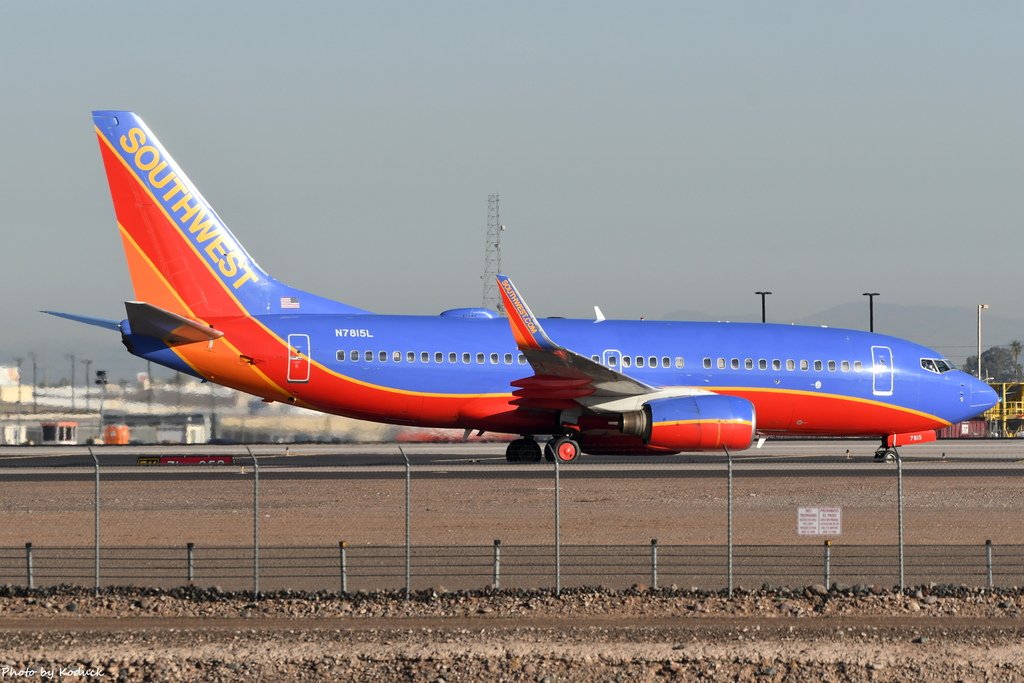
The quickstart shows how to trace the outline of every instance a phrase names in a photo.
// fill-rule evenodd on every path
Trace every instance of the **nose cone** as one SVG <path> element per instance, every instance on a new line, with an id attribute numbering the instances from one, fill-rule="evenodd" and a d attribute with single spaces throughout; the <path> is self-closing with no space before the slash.
<path id="1" fill-rule="evenodd" d="M 978 415 L 988 410 L 994 406 L 999 402 L 998 394 L 987 384 L 977 379 L 972 377 L 970 381 L 969 405 L 974 415 Z"/>

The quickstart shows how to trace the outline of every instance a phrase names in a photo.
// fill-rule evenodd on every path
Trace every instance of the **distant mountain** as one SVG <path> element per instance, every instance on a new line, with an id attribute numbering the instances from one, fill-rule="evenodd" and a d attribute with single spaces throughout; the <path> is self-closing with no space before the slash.
<path id="1" fill-rule="evenodd" d="M 969 357 L 977 353 L 977 308 L 917 305 L 913 306 L 875 303 L 875 331 L 915 341 L 940 351 L 959 366 Z M 866 330 L 868 326 L 867 308 L 863 302 L 850 302 L 797 320 L 772 322 L 789 322 L 800 325 L 823 326 Z M 1001 317 L 986 311 L 983 315 L 983 344 L 985 348 L 1007 344 L 1013 340 L 1024 340 L 1024 319 Z M 710 316 L 702 312 L 678 310 L 666 314 L 663 319 L 705 321 L 728 320 L 758 322 L 748 314 L 733 316 Z"/>

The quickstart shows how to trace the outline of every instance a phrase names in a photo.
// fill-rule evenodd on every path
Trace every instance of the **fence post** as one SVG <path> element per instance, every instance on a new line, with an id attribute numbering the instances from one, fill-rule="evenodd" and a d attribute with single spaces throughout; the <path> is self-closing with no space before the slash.
<path id="1" fill-rule="evenodd" d="M 555 471 L 555 576 L 555 589 L 556 595 L 560 595 L 561 589 L 561 555 L 560 532 L 560 468 L 559 459 L 556 454 L 554 459 Z"/>
<path id="2" fill-rule="evenodd" d="M 733 565 L 733 466 L 731 454 L 728 448 L 724 447 L 727 457 L 727 477 L 728 481 L 727 502 L 727 568 L 728 596 L 732 597 L 734 588 Z"/>
<path id="3" fill-rule="evenodd" d="M 194 542 L 187 542 L 187 579 L 190 584 L 194 581 Z"/>
<path id="4" fill-rule="evenodd" d="M 654 591 L 658 589 L 658 543 L 656 537 L 651 540 L 651 587 Z"/>
<path id="5" fill-rule="evenodd" d="M 986 540 L 986 556 L 987 578 L 988 586 L 991 590 L 994 586 L 993 567 L 993 552 L 992 541 L 990 540 Z"/>
<path id="6" fill-rule="evenodd" d="M 399 445 L 399 450 L 405 461 L 405 599 L 409 601 L 411 590 L 411 464 L 408 457 L 403 448 Z"/>
<path id="7" fill-rule="evenodd" d="M 902 592 L 905 588 L 905 570 L 904 537 L 903 510 L 904 506 L 903 491 L 902 460 L 898 452 L 894 450 L 896 454 L 898 492 L 898 533 L 899 555 L 899 587 Z"/>
<path id="8" fill-rule="evenodd" d="M 253 494 L 253 600 L 259 599 L 259 468 L 257 460 L 251 449 L 247 445 L 246 448 L 254 465 Z"/>
<path id="9" fill-rule="evenodd" d="M 501 550 L 501 539 L 494 539 L 493 562 L 493 587 L 496 591 L 500 589 Z"/>
<path id="10" fill-rule="evenodd" d="M 99 462 L 92 448 L 89 446 L 88 451 L 94 460 L 95 478 L 94 510 L 95 514 L 94 529 L 95 546 L 94 551 L 95 565 L 94 570 L 95 576 L 94 591 L 95 595 L 99 595 L 100 583 L 100 475 Z"/>
<path id="11" fill-rule="evenodd" d="M 824 540 L 824 584 L 827 589 L 830 585 L 830 576 L 831 554 L 831 540 Z"/>
<path id="12" fill-rule="evenodd" d="M 34 589 L 33 557 L 32 550 L 32 543 L 27 541 L 25 545 L 26 557 L 26 568 L 27 584 L 29 589 Z"/>
<path id="13" fill-rule="evenodd" d="M 339 541 L 339 558 L 340 580 L 340 587 L 341 595 L 346 595 L 348 591 L 347 562 L 347 541 Z"/>

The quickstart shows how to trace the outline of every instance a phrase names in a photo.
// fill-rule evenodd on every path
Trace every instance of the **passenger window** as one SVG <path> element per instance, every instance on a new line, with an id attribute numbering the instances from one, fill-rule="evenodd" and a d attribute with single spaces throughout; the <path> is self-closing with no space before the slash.
<path id="1" fill-rule="evenodd" d="M 669 368 L 671 364 L 671 360 L 669 357 L 665 356 L 666 357 L 662 357 L 662 367 L 665 368 Z"/>
<path id="2" fill-rule="evenodd" d="M 592 355 L 591 358 L 593 361 L 599 363 L 600 361 L 600 357 L 597 355 Z"/>
<path id="3" fill-rule="evenodd" d="M 841 364 L 841 371 L 844 372 L 849 372 L 850 370 L 850 365 L 849 361 L 842 361 Z"/>
<path id="4" fill-rule="evenodd" d="M 834 360 L 830 360 L 829 362 L 828 360 L 828 368 L 829 372 L 835 372 L 836 368 L 836 363 Z"/>
<path id="5" fill-rule="evenodd" d="M 786 367 L 787 371 L 791 371 L 795 370 L 796 365 L 794 360 L 790 359 L 787 359 L 786 363 Z"/>
<path id="6" fill-rule="evenodd" d="M 351 350 L 349 355 L 350 359 L 350 360 L 354 362 L 359 360 L 359 352 L 355 350 Z"/>
<path id="7" fill-rule="evenodd" d="M 809 364 L 807 360 L 801 360 L 800 363 L 800 367 L 801 371 L 807 371 L 809 368 Z"/>
<path id="8" fill-rule="evenodd" d="M 683 369 L 685 365 L 685 362 L 683 357 L 676 357 L 675 360 L 675 367 L 678 369 Z"/>
<path id="9" fill-rule="evenodd" d="M 344 361 L 347 354 L 343 351 L 337 351 L 336 357 L 338 361 Z"/>
<path id="10" fill-rule="evenodd" d="M 623 355 L 622 360 L 622 367 L 625 368 L 629 368 L 631 364 L 631 357 Z"/>
<path id="11" fill-rule="evenodd" d="M 506 353 L 503 358 L 504 364 L 508 365 L 512 364 L 512 354 L 510 353 Z"/>
<path id="12" fill-rule="evenodd" d="M 726 365 L 726 362 L 724 358 L 719 357 L 717 360 L 717 368 L 720 369 L 725 369 Z"/>
<path id="13" fill-rule="evenodd" d="M 470 353 L 466 352 L 465 351 L 462 355 L 462 363 L 465 364 L 470 364 L 472 359 Z"/>
<path id="14" fill-rule="evenodd" d="M 814 362 L 814 370 L 820 372 L 822 369 L 822 361 L 818 360 L 817 360 L 815 361 Z"/>
<path id="15" fill-rule="evenodd" d="M 477 353 L 476 356 L 476 363 L 479 364 L 483 364 L 485 361 L 485 354 L 483 353 Z"/>
<path id="16" fill-rule="evenodd" d="M 758 366 L 759 370 L 766 370 L 767 368 L 767 360 L 765 359 L 759 359 L 758 362 Z"/>
<path id="17" fill-rule="evenodd" d="M 772 368 L 777 371 L 782 369 L 781 368 L 782 364 L 781 365 L 781 360 L 776 359 L 772 359 Z"/>
<path id="18" fill-rule="evenodd" d="M 437 363 L 443 363 L 444 359 L 444 354 L 441 352 L 435 352 L 434 357 L 434 362 Z"/>
<path id="19" fill-rule="evenodd" d="M 402 361 L 402 355 L 400 351 L 393 351 L 392 357 L 393 361 L 397 363 Z"/>
<path id="20" fill-rule="evenodd" d="M 745 369 L 749 370 L 753 370 L 754 364 L 753 359 L 748 358 L 744 360 L 744 365 Z"/>
<path id="21" fill-rule="evenodd" d="M 636 367 L 644 367 L 645 364 L 644 357 L 640 356 L 636 356 Z"/>
<path id="22" fill-rule="evenodd" d="M 416 353 L 411 351 L 406 353 L 406 358 L 407 362 L 412 363 L 414 363 L 416 358 L 415 354 Z"/>
<path id="23" fill-rule="evenodd" d="M 381 362 L 386 362 L 387 360 L 388 355 L 386 351 L 379 351 L 378 354 L 378 360 Z"/>
<path id="24" fill-rule="evenodd" d="M 652 368 L 657 367 L 657 357 L 651 355 L 648 359 L 648 366 Z"/>
<path id="25" fill-rule="evenodd" d="M 448 357 L 448 362 L 451 363 L 457 363 L 458 361 L 458 354 L 454 352 L 449 352 Z"/>
<path id="26" fill-rule="evenodd" d="M 703 367 L 706 369 L 711 369 L 712 365 L 712 361 L 710 357 L 705 357 L 703 360 Z"/>
<path id="27" fill-rule="evenodd" d="M 526 364 L 526 358 L 524 354 L 520 353 L 519 353 L 517 358 L 518 364 L 523 365 L 521 364 Z"/>
<path id="28" fill-rule="evenodd" d="M 734 369 L 739 369 L 740 365 L 740 360 L 736 358 L 732 358 L 734 359 L 731 359 L 731 368 Z"/>
<path id="29" fill-rule="evenodd" d="M 855 361 L 854 364 L 854 371 L 857 372 L 861 372 L 863 368 L 863 365 L 861 361 Z"/>
<path id="30" fill-rule="evenodd" d="M 496 353 L 491 353 L 490 356 L 490 363 L 493 364 L 497 364 L 499 361 L 499 355 Z"/>
<path id="31" fill-rule="evenodd" d="M 364 354 L 364 360 L 367 361 L 372 361 L 373 359 L 373 355 L 372 351 L 365 351 Z"/>
<path id="32" fill-rule="evenodd" d="M 429 363 L 430 361 L 430 356 L 428 352 L 421 352 L 420 357 L 421 362 L 424 363 Z"/>

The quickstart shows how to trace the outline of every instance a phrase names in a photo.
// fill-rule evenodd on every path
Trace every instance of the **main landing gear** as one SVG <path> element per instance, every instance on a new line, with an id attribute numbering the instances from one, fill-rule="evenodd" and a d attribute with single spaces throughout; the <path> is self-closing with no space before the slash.
<path id="1" fill-rule="evenodd" d="M 510 442 L 506 450 L 506 460 L 509 462 L 540 462 L 542 458 L 540 445 L 532 438 L 522 438 Z"/>
<path id="2" fill-rule="evenodd" d="M 561 463 L 567 463 L 575 461 L 581 453 L 579 442 L 567 436 L 557 436 L 550 441 L 543 447 L 543 458 L 550 462 L 554 462 L 556 458 Z M 540 462 L 542 458 L 542 447 L 532 438 L 522 438 L 510 442 L 506 450 L 506 461 L 511 462 Z"/>
<path id="3" fill-rule="evenodd" d="M 575 440 L 567 436 L 560 436 L 549 441 L 546 447 L 546 454 L 549 461 L 557 459 L 561 463 L 569 463 L 574 461 L 580 456 L 580 446 Z"/>

